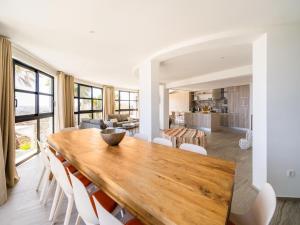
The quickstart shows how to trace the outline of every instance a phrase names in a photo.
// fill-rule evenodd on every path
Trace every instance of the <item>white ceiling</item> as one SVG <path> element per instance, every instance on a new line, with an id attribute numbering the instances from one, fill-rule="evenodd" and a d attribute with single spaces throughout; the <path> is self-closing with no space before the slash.
<path id="1" fill-rule="evenodd" d="M 12 41 L 59 70 L 72 74 L 79 78 L 106 84 L 110 84 L 121 87 L 135 88 L 138 84 L 137 77 L 133 75 L 133 67 L 140 63 L 146 58 L 162 49 L 180 42 L 186 41 L 206 35 L 240 29 L 263 28 L 270 25 L 300 21 L 300 0 L 233 0 L 229 1 L 223 0 L 130 0 L 84 0 L 28 0 L 24 1 L 16 0 L 0 0 L 0 32 L 4 35 L 10 37 Z M 219 54 L 217 50 L 213 53 L 208 53 L 210 62 L 202 67 L 198 66 L 191 66 L 187 72 L 183 67 L 179 69 L 180 73 L 173 73 L 177 77 L 189 76 L 193 73 L 200 73 L 215 70 L 214 65 L 221 68 L 231 66 L 221 61 L 217 66 L 218 58 L 225 54 L 236 58 L 239 50 L 241 54 L 240 64 L 248 60 L 244 53 L 248 51 L 246 45 L 240 49 L 232 48 L 222 49 L 224 54 Z M 199 59 L 193 59 L 189 56 L 183 56 L 182 61 L 194 60 L 194 65 Z M 238 64 L 228 58 L 228 64 Z M 199 53 L 202 57 L 204 53 Z"/>
<path id="2" fill-rule="evenodd" d="M 236 77 L 228 79 L 224 79 L 216 80 L 217 81 L 204 82 L 196 84 L 184 86 L 182 86 L 178 88 L 174 88 L 174 90 L 196 91 L 211 90 L 216 89 L 229 87 L 233 86 L 237 86 L 250 84 L 252 80 L 252 76 L 250 75 L 246 76 L 244 76 Z"/>
<path id="3" fill-rule="evenodd" d="M 244 45 L 225 46 L 212 49 L 208 49 L 201 51 L 194 52 L 189 54 L 181 55 L 165 61 L 161 63 L 161 81 L 166 83 L 191 77 L 202 75 L 233 68 L 246 65 L 252 65 L 252 48 L 250 44 L 242 44 Z"/>

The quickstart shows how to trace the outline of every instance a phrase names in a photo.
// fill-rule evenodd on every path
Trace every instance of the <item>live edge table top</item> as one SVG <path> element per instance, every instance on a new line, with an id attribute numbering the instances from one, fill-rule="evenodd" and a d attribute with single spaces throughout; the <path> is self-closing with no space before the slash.
<path id="1" fill-rule="evenodd" d="M 99 129 L 93 128 L 55 133 L 48 137 L 48 142 L 53 149 L 60 153 L 83 174 L 110 196 L 119 204 L 127 209 L 145 224 L 158 225 L 162 224 L 171 225 L 225 225 L 228 217 L 233 191 L 235 168 L 235 163 L 215 158 L 181 150 L 125 136 L 122 142 L 117 146 L 109 146 L 102 140 Z"/>

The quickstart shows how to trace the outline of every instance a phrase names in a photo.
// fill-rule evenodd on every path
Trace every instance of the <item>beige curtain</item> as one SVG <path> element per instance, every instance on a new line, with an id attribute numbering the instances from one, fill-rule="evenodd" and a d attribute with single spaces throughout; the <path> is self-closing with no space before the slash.
<path id="1" fill-rule="evenodd" d="M 0 205 L 4 203 L 7 199 L 7 187 L 13 187 L 18 180 L 15 164 L 15 125 L 14 102 L 13 75 L 11 43 L 7 39 L 0 37 L 0 138 L 0 201 Z"/>
<path id="2" fill-rule="evenodd" d="M 104 86 L 103 89 L 104 96 L 103 97 L 104 102 L 103 103 L 103 116 L 104 120 L 107 120 L 109 114 L 113 114 L 114 113 L 114 109 L 115 103 L 114 105 L 115 100 L 114 91 L 114 87 L 110 86 Z"/>
<path id="3" fill-rule="evenodd" d="M 69 127 L 74 127 L 74 77 L 70 75 L 67 75 L 62 72 L 58 71 L 58 101 L 59 121 L 59 129 L 63 129 Z"/>

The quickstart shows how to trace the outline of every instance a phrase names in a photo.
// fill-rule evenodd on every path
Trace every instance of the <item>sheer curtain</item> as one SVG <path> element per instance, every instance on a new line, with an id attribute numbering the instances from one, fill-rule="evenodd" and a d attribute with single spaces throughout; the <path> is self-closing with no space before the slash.
<path id="1" fill-rule="evenodd" d="M 70 127 L 74 127 L 74 77 L 70 75 L 67 75 L 60 71 L 59 71 L 57 75 L 58 79 L 58 104 L 59 124 L 59 129 L 62 129 Z"/>
<path id="2" fill-rule="evenodd" d="M 0 201 L 0 205 L 4 203 L 7 199 L 7 187 L 13 187 L 18 180 L 15 164 L 15 124 L 14 101 L 13 76 L 12 56 L 11 43 L 6 39 L 0 36 L 0 138 Z"/>
<path id="3" fill-rule="evenodd" d="M 108 119 L 108 115 L 114 113 L 114 106 L 115 100 L 114 91 L 114 87 L 110 86 L 104 86 L 103 89 L 104 96 L 103 97 L 104 101 L 103 106 L 103 116 L 104 120 L 106 120 Z"/>

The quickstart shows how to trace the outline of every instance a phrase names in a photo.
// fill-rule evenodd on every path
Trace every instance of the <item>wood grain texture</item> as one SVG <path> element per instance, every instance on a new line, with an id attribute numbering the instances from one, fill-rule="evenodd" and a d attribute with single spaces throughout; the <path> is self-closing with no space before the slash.
<path id="1" fill-rule="evenodd" d="M 96 185 L 104 191 L 120 204 L 125 207 L 146 224 L 178 224 L 182 225 L 189 224 L 222 225 L 226 224 L 231 202 L 235 170 L 235 163 L 183 151 L 152 143 L 147 142 L 126 136 L 119 146 L 110 147 L 102 140 L 98 129 L 86 129 L 54 134 L 48 137 L 48 142 L 80 171 L 85 175 Z"/>

